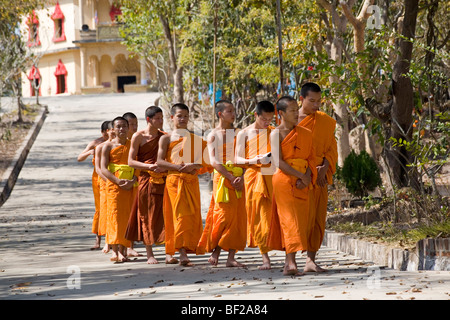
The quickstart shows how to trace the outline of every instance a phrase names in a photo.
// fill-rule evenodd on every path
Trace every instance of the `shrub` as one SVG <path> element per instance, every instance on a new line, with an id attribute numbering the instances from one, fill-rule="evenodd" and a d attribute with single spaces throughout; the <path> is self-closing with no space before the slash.
<path id="1" fill-rule="evenodd" d="M 347 189 L 351 194 L 360 198 L 367 196 L 369 191 L 373 191 L 377 186 L 381 185 L 381 179 L 380 172 L 374 159 L 365 151 L 363 151 L 358 155 L 352 150 L 348 157 L 345 160 L 342 168 L 339 173 L 339 177 L 344 183 Z"/>

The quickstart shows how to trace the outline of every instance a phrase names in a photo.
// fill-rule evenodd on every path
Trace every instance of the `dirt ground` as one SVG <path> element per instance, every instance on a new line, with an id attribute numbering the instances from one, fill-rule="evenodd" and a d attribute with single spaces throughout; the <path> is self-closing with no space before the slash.
<path id="1" fill-rule="evenodd" d="M 0 178 L 7 169 L 20 147 L 32 126 L 36 117 L 36 113 L 31 108 L 23 116 L 23 122 L 17 122 L 17 114 L 5 114 L 1 117 L 0 124 L 0 152 L 1 156 L 0 161 Z"/>

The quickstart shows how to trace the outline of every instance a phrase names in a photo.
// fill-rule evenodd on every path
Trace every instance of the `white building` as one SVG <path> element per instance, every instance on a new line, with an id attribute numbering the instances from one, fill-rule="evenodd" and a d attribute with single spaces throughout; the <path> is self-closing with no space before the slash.
<path id="1" fill-rule="evenodd" d="M 120 43 L 119 25 L 116 21 L 116 16 L 121 14 L 120 8 L 116 7 L 113 0 L 57 0 L 47 1 L 44 9 L 35 10 L 32 15 L 23 18 L 21 27 L 22 33 L 26 40 L 28 47 L 36 53 L 35 65 L 22 76 L 22 93 L 24 97 L 34 96 L 34 91 L 31 85 L 33 80 L 40 84 L 39 95 L 46 96 L 60 94 L 77 94 L 123 92 L 128 91 L 146 91 L 155 78 L 154 70 L 149 69 L 136 57 L 132 57 L 124 45 Z"/>

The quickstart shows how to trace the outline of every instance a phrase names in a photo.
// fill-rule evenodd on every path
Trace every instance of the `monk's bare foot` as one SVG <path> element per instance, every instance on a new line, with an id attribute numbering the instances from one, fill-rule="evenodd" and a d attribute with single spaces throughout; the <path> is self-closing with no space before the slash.
<path id="1" fill-rule="evenodd" d="M 127 248 L 127 257 L 138 257 L 143 255 L 138 253 L 138 252 L 131 248 Z"/>
<path id="2" fill-rule="evenodd" d="M 149 257 L 147 261 L 147 264 L 157 264 L 159 263 L 156 259 L 155 257 Z"/>
<path id="3" fill-rule="evenodd" d="M 269 261 L 268 263 L 264 263 L 260 266 L 257 268 L 260 270 L 269 270 L 271 269 L 271 265 Z"/>
<path id="4" fill-rule="evenodd" d="M 170 255 L 166 255 L 165 263 L 168 264 L 178 264 L 179 261 L 177 261 L 179 260 Z"/>
<path id="5" fill-rule="evenodd" d="M 188 257 L 187 252 L 185 248 L 181 248 L 179 249 L 180 255 L 180 265 L 183 266 L 194 266 L 191 262 Z"/>
<path id="6" fill-rule="evenodd" d="M 212 255 L 211 255 L 209 259 L 208 260 L 208 261 L 211 265 L 216 266 L 218 265 L 218 258 Z"/>
<path id="7" fill-rule="evenodd" d="M 234 259 L 227 259 L 226 266 L 227 267 L 247 267 L 244 264 L 240 263 Z"/>
<path id="8" fill-rule="evenodd" d="M 113 255 L 110 257 L 110 261 L 117 262 L 118 260 L 118 256 L 117 255 Z"/>
<path id="9" fill-rule="evenodd" d="M 95 245 L 91 247 L 90 250 L 96 250 L 100 249 L 100 245 L 98 242 L 94 244 Z"/>
<path id="10" fill-rule="evenodd" d="M 270 258 L 269 258 L 267 253 L 266 253 L 262 255 L 263 263 L 262 265 L 257 268 L 260 270 L 270 270 L 271 268 Z"/>
<path id="11" fill-rule="evenodd" d="M 185 266 L 190 267 L 195 265 L 188 259 L 180 259 L 180 264 L 181 266 Z"/>
<path id="12" fill-rule="evenodd" d="M 283 274 L 283 275 L 288 276 L 300 276 L 305 274 L 303 273 L 298 271 L 297 265 L 295 262 L 287 261 L 286 260 Z"/>
<path id="13" fill-rule="evenodd" d="M 319 272 L 317 273 L 327 272 L 327 270 L 322 268 L 315 263 L 314 261 L 310 260 L 307 259 L 306 264 L 305 262 L 305 267 L 303 271 L 306 272 Z"/>
<path id="14" fill-rule="evenodd" d="M 96 241 L 93 247 L 90 248 L 90 250 L 96 250 L 100 249 L 100 247 L 101 237 L 97 235 L 96 236 Z"/>
<path id="15" fill-rule="evenodd" d="M 284 268 L 283 275 L 288 276 L 301 276 L 305 274 L 303 272 L 299 272 L 297 268 L 290 269 L 286 267 Z"/>
<path id="16" fill-rule="evenodd" d="M 103 253 L 108 253 L 110 250 L 110 246 L 107 244 L 105 244 L 102 250 Z"/>
<path id="17" fill-rule="evenodd" d="M 117 261 L 115 262 L 119 263 L 131 261 L 126 257 L 120 252 L 119 252 L 117 257 Z"/>
<path id="18" fill-rule="evenodd" d="M 221 250 L 218 246 L 213 252 L 208 260 L 209 263 L 214 266 L 217 266 L 219 261 L 219 258 Z"/>

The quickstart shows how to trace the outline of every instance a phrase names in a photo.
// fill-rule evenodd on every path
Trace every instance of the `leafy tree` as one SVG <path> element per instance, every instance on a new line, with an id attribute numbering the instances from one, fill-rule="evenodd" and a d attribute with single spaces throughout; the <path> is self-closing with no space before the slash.
<path id="1" fill-rule="evenodd" d="M 17 98 L 18 110 L 18 121 L 22 123 L 22 106 L 20 80 L 21 73 L 27 68 L 31 60 L 32 54 L 29 50 L 26 50 L 26 45 L 23 38 L 20 33 L 19 27 L 22 17 L 30 14 L 32 10 L 39 7 L 43 2 L 39 0 L 33 0 L 15 1 L 11 3 L 10 1 L 0 0 L 0 97 L 5 88 L 10 86 Z"/>
<path id="2" fill-rule="evenodd" d="M 179 57 L 184 47 L 182 38 L 187 26 L 191 19 L 192 10 L 195 2 L 185 1 L 181 0 L 175 1 L 167 1 L 121 0 L 123 11 L 122 19 L 125 24 L 122 31 L 125 38 L 125 42 L 130 50 L 140 56 L 145 58 L 147 62 L 151 63 L 156 67 L 161 79 L 163 73 L 168 85 L 171 89 L 171 95 L 168 101 L 177 102 L 184 102 L 183 71 L 183 67 L 179 65 Z"/>

